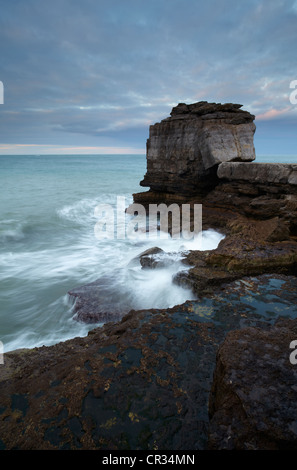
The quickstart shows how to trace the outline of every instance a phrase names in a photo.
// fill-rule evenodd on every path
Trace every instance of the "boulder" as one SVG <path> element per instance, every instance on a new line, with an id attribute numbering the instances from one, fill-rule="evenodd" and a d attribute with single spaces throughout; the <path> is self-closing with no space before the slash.
<path id="1" fill-rule="evenodd" d="M 184 256 L 180 253 L 168 253 L 157 247 L 149 249 L 139 255 L 139 261 L 143 269 L 144 268 L 148 268 L 152 269 L 157 268 L 165 268 L 178 262 Z"/>
<path id="2" fill-rule="evenodd" d="M 155 255 L 163 254 L 164 252 L 161 248 L 157 247 L 147 249 L 138 256 L 139 260 L 140 263 L 143 268 L 152 268 L 156 266 L 157 260 L 156 262 L 156 257 Z"/>

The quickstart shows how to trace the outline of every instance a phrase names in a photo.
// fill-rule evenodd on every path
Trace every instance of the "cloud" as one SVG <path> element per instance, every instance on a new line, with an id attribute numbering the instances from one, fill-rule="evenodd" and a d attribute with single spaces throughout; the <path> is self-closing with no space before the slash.
<path id="1" fill-rule="evenodd" d="M 257 118 L 259 120 L 268 120 L 277 118 L 283 115 L 288 113 L 292 108 L 293 107 L 286 107 L 286 108 L 279 110 L 275 109 L 271 109 L 263 113 L 258 115 Z"/>
<path id="2" fill-rule="evenodd" d="M 297 37 L 297 23 L 296 4 L 295 0 L 251 0 L 245 3 L 234 0 L 211 0 L 207 2 L 196 0 L 152 0 L 148 2 L 141 0 L 54 0 L 45 3 L 34 0 L 6 2 L 1 0 L 0 32 L 1 79 L 5 87 L 5 104 L 0 106 L 0 141 L 15 144 L 36 143 L 40 145 L 86 146 L 120 148 L 144 148 L 149 125 L 168 116 L 173 106 L 180 102 L 193 102 L 201 100 L 242 103 L 243 107 L 257 115 L 260 121 L 274 117 L 283 109 L 282 117 L 290 114 L 289 104 L 290 82 L 296 78 L 297 60 L 295 49 Z"/>

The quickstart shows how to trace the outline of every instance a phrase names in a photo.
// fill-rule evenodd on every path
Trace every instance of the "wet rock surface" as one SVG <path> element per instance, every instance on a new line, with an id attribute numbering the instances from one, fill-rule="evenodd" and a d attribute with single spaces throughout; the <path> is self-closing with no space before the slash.
<path id="1" fill-rule="evenodd" d="M 69 299 L 72 303 L 73 320 L 84 323 L 102 325 L 103 323 L 120 321 L 130 310 L 138 309 L 142 307 L 137 298 L 137 289 L 131 289 L 131 283 L 136 283 L 141 270 L 151 271 L 155 269 L 165 269 L 173 267 L 173 270 L 186 269 L 180 262 L 187 256 L 181 252 L 167 252 L 158 247 L 153 247 L 148 249 L 131 259 L 127 265 L 121 267 L 107 275 L 87 284 L 74 288 L 68 292 Z M 155 276 L 152 274 L 150 277 L 151 281 Z M 145 283 L 142 288 L 145 290 Z"/>
<path id="2" fill-rule="evenodd" d="M 219 349 L 212 391 L 210 395 L 210 426 L 209 449 L 224 450 L 288 450 L 297 448 L 296 408 L 297 404 L 297 368 L 289 359 L 291 354 L 290 345 L 297 338 L 297 320 L 280 319 L 275 325 L 268 328 L 249 328 L 229 333 L 223 344 Z"/>
<path id="3" fill-rule="evenodd" d="M 113 278 L 108 276 L 85 285 L 77 287 L 68 292 L 69 297 L 73 302 L 73 319 L 76 321 L 92 324 L 109 322 L 114 321 L 119 321 L 130 310 L 129 305 L 125 305 L 123 301 L 119 299 L 111 298 L 111 286 L 113 283 Z"/>
<path id="4" fill-rule="evenodd" d="M 218 339 L 212 324 L 198 324 L 194 315 L 185 315 L 186 311 L 183 307 L 170 312 L 145 312 L 131 313 L 116 325 L 106 325 L 101 329 L 94 331 L 86 338 L 76 339 L 48 348 L 10 353 L 6 355 L 1 378 L 1 406 L 0 425 L 1 447 L 5 449 L 195 449 L 204 448 L 207 437 L 208 414 L 207 409 L 208 393 Z M 193 361 L 197 368 L 197 374 L 192 374 Z"/>
<path id="5" fill-rule="evenodd" d="M 83 338 L 77 338 L 52 346 L 12 352 L 5 354 L 5 361 L 0 370 L 0 445 L 2 449 L 144 449 L 192 450 L 208 448 L 209 424 L 209 396 L 213 382 L 217 351 L 229 331 L 239 329 L 238 338 L 242 328 L 272 326 L 280 314 L 291 317 L 297 314 L 296 289 L 296 277 L 265 275 L 226 284 L 209 296 L 165 310 L 132 311 L 119 322 L 106 324 L 101 328 L 96 328 Z M 216 446 L 213 439 L 211 430 L 211 446 Z M 281 403 L 284 408 L 286 396 Z"/>
<path id="6" fill-rule="evenodd" d="M 152 268 L 156 267 L 158 263 L 158 259 L 162 259 L 166 253 L 161 248 L 157 247 L 153 247 L 143 252 L 139 255 L 139 261 L 142 267 L 145 268 Z"/>
<path id="7" fill-rule="evenodd" d="M 220 244 L 218 249 L 205 252 L 191 252 L 186 258 L 185 262 L 193 266 L 187 271 L 181 271 L 175 276 L 174 280 L 177 284 L 190 287 L 197 295 L 201 295 L 211 293 L 215 287 L 234 280 L 239 279 L 245 276 L 258 275 L 265 273 L 295 274 L 297 267 L 297 244 L 293 241 L 288 241 L 269 243 L 248 241 L 237 237 L 227 237 Z"/>

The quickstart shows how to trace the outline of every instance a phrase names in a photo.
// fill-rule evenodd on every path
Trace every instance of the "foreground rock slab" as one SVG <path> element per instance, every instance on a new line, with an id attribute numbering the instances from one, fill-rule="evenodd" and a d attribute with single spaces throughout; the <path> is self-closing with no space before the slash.
<path id="1" fill-rule="evenodd" d="M 0 370 L 0 449 L 109 449 L 152 449 L 200 449 L 206 446 L 208 423 L 207 404 L 219 334 L 211 323 L 200 324 L 195 321 L 195 314 L 186 316 L 182 307 L 169 314 L 162 312 L 132 312 L 117 324 L 107 324 L 102 328 L 94 330 L 86 338 L 79 338 L 49 347 L 5 353 L 5 363 Z M 193 363 L 197 371 L 193 375 Z"/>
<path id="2" fill-rule="evenodd" d="M 290 344 L 297 339 L 297 320 L 281 319 L 275 325 L 268 328 L 249 328 L 229 333 L 223 344 L 219 349 L 210 402 L 210 431 L 209 448 L 220 450 L 282 450 L 297 449 L 297 365 L 291 364 L 290 357 L 291 351 Z"/>
<path id="3" fill-rule="evenodd" d="M 4 353 L 4 364 L 0 364 L 0 449 L 43 449 L 170 450 L 202 450 L 207 448 L 209 428 L 209 396 L 212 386 L 218 348 L 223 342 L 228 331 L 252 326 L 257 327 L 273 324 L 280 314 L 297 318 L 297 282 L 295 276 L 266 275 L 229 283 L 207 297 L 165 310 L 132 311 L 119 322 L 106 324 L 101 328 L 96 328 L 83 338 L 76 338 L 53 346 Z M 284 394 L 281 406 L 286 407 Z"/>

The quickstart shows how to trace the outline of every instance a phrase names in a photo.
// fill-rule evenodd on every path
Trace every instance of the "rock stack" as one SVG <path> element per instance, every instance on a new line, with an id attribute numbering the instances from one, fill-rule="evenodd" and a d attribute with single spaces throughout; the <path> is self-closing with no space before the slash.
<path id="1" fill-rule="evenodd" d="M 183 194 L 187 195 L 203 193 L 213 187 L 217 180 L 217 168 L 220 163 L 234 161 L 252 161 L 256 158 L 253 140 L 255 131 L 254 116 L 248 112 L 241 110 L 241 104 L 218 104 L 203 101 L 189 105 L 182 103 L 172 109 L 171 116 L 151 126 L 147 147 L 147 172 L 141 185 L 148 186 L 154 191 Z"/>
<path id="2" fill-rule="evenodd" d="M 297 233 L 297 164 L 265 163 L 255 163 L 254 135 L 256 128 L 254 122 L 255 116 L 241 109 L 242 105 L 213 103 L 203 101 L 193 104 L 180 104 L 172 109 L 169 117 L 151 126 L 147 147 L 147 171 L 140 186 L 150 187 L 149 191 L 134 194 L 134 202 L 147 206 L 154 203 L 203 203 L 203 226 L 221 226 L 225 228 L 230 216 L 238 215 L 255 219 L 278 221 L 281 240 Z"/>

